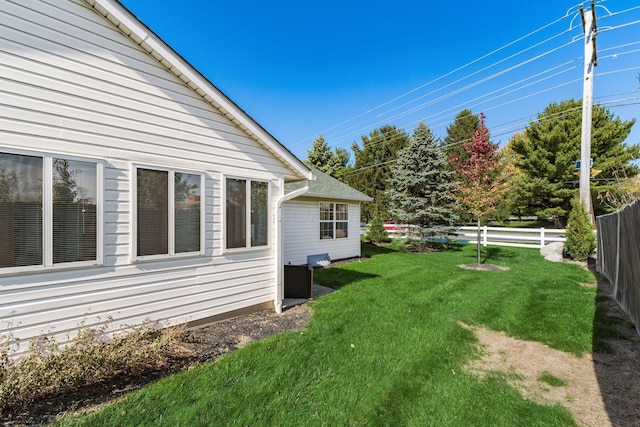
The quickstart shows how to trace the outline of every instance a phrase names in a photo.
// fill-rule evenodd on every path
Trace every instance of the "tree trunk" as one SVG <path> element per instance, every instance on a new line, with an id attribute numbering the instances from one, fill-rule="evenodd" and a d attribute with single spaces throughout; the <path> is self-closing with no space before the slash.
<path id="1" fill-rule="evenodd" d="M 480 265 L 481 263 L 481 220 L 479 216 L 477 219 L 477 264 Z"/>

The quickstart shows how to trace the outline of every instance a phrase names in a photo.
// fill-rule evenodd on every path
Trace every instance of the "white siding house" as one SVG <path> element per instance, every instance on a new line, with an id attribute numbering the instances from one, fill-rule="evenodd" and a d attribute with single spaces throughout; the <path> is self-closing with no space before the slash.
<path id="1" fill-rule="evenodd" d="M 242 310 L 280 306 L 281 300 L 282 253 L 280 232 L 280 207 L 285 198 L 284 183 L 312 178 L 310 170 L 116 0 L 32 0 L 21 2 L 0 0 L 0 331 L 24 339 L 45 332 L 62 337 L 82 324 L 91 326 L 113 317 L 112 328 L 139 324 L 148 319 L 174 323 L 193 322 Z"/>
<path id="2" fill-rule="evenodd" d="M 328 253 L 332 261 L 361 256 L 360 233 L 360 203 L 364 201 L 372 201 L 373 199 L 334 178 L 313 168 L 315 180 L 311 181 L 307 192 L 284 203 L 283 216 L 283 229 L 284 261 L 285 265 L 302 265 L 307 263 L 307 256 Z M 290 192 L 299 189 L 303 184 L 296 181 L 285 185 L 285 191 Z"/>

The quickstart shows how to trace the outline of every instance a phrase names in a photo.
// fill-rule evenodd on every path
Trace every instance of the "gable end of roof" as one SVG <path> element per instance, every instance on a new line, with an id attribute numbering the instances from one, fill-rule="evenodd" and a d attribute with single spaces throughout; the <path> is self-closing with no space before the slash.
<path id="1" fill-rule="evenodd" d="M 307 166 L 274 137 L 245 112 L 151 30 L 117 0 L 84 0 L 85 3 L 106 19 L 193 90 L 273 155 L 287 165 L 293 173 L 291 179 L 311 179 L 311 171 Z"/>

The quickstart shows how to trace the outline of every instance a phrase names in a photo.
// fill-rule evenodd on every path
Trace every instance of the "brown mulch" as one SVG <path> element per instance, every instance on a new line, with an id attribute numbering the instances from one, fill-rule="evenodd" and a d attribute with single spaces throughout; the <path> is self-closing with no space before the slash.
<path id="1" fill-rule="evenodd" d="M 475 263 L 473 264 L 468 264 L 458 265 L 458 267 L 464 269 L 468 270 L 487 271 L 505 271 L 509 270 L 509 267 L 496 265 L 492 264 L 481 264 Z"/>
<path id="2" fill-rule="evenodd" d="M 51 423 L 63 415 L 73 413 L 79 414 L 91 412 L 122 397 L 126 393 L 139 389 L 168 375 L 188 369 L 195 365 L 214 361 L 221 356 L 254 341 L 282 332 L 304 328 L 311 316 L 311 308 L 305 304 L 286 309 L 282 314 L 276 314 L 274 310 L 261 311 L 221 321 L 197 328 L 185 331 L 185 342 L 191 349 L 191 356 L 174 360 L 159 371 L 149 372 L 136 376 L 129 376 L 82 388 L 70 393 L 59 395 L 52 395 L 7 412 L 0 412 L 0 425 L 9 427 L 41 425 Z"/>

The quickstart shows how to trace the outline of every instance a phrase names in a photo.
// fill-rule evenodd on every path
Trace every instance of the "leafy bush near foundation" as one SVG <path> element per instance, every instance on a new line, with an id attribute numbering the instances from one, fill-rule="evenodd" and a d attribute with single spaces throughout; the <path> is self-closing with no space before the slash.
<path id="1" fill-rule="evenodd" d="M 76 336 L 67 344 L 62 346 L 52 336 L 42 335 L 32 339 L 25 354 L 17 354 L 18 342 L 9 334 L 5 335 L 0 342 L 0 415 L 7 409 L 26 404 L 35 399 L 45 396 L 66 393 L 81 387 L 91 385 L 124 375 L 138 376 L 161 368 L 175 359 L 187 356 L 192 351 L 184 341 L 184 326 L 162 328 L 156 323 L 136 327 L 113 338 L 106 338 L 109 320 L 101 328 L 95 329 L 81 327 Z"/>

